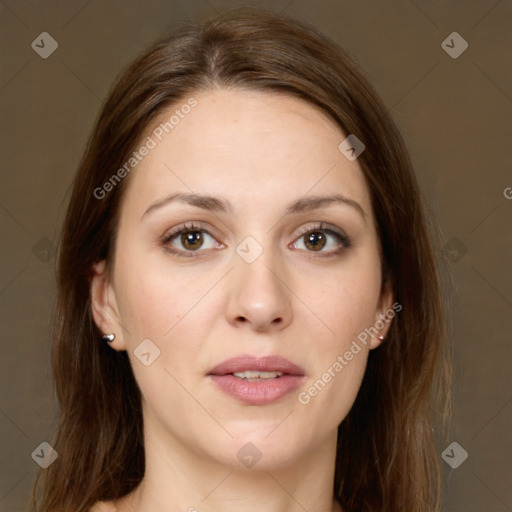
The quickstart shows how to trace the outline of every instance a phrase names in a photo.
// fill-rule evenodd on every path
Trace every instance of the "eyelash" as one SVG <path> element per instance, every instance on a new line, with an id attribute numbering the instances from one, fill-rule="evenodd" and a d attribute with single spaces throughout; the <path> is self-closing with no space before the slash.
<path id="1" fill-rule="evenodd" d="M 299 236 L 295 239 L 298 240 L 308 234 L 316 232 L 322 232 L 336 237 L 343 246 L 334 251 L 331 251 L 325 254 L 322 254 L 323 250 L 319 252 L 320 257 L 331 257 L 340 254 L 352 246 L 351 241 L 346 235 L 342 233 L 329 228 L 326 224 L 321 222 L 314 225 L 304 228 L 299 231 Z M 193 223 L 178 228 L 170 233 L 165 235 L 161 243 L 167 251 L 180 257 L 188 258 L 193 257 L 201 257 L 196 253 L 205 252 L 200 250 L 194 251 L 183 251 L 172 248 L 168 245 L 176 236 L 192 232 L 199 232 L 206 233 L 213 238 L 215 238 L 206 229 Z M 316 251 L 306 251 L 313 254 Z"/>

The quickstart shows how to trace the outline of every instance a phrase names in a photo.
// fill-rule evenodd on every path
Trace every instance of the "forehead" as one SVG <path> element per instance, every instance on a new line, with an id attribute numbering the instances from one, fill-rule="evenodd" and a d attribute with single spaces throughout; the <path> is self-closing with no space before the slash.
<path id="1" fill-rule="evenodd" d="M 228 197 L 236 210 L 242 210 L 252 204 L 269 208 L 289 203 L 307 194 L 340 193 L 360 203 L 367 213 L 371 214 L 369 195 L 362 171 L 357 161 L 349 161 L 338 151 L 338 146 L 346 136 L 334 122 L 319 109 L 300 99 L 277 93 L 237 89 L 216 89 L 193 94 L 165 110 L 149 128 L 141 144 L 150 137 L 153 146 L 131 172 L 129 185 L 123 203 L 129 203 L 131 211 L 141 214 L 151 201 L 175 191 L 199 192 Z"/>

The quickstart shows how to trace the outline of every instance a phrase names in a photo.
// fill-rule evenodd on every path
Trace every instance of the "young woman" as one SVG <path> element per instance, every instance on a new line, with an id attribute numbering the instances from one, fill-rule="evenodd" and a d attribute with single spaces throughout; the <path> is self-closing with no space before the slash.
<path id="1" fill-rule="evenodd" d="M 104 104 L 77 173 L 61 239 L 54 327 L 53 368 L 61 415 L 53 446 L 59 456 L 36 480 L 33 507 L 38 512 L 253 511 L 279 512 L 382 511 L 432 512 L 440 510 L 440 475 L 434 426 L 447 409 L 448 362 L 443 298 L 426 208 L 402 138 L 372 86 L 343 50 L 304 22 L 262 11 L 240 10 L 199 25 L 188 25 L 154 44 L 121 74 Z"/>

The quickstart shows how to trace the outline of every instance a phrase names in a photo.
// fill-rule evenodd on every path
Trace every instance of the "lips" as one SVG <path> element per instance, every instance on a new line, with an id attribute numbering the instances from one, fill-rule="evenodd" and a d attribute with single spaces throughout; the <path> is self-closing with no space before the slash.
<path id="1" fill-rule="evenodd" d="M 210 370 L 207 376 L 215 382 L 223 392 L 241 402 L 251 405 L 263 405 L 275 402 L 287 395 L 301 383 L 305 376 L 304 370 L 299 366 L 280 356 L 257 357 L 248 355 L 243 355 L 223 362 Z M 255 374 L 246 372 L 266 372 L 261 374 L 261 378 Z"/>
<path id="2" fill-rule="evenodd" d="M 209 371 L 208 375 L 225 375 L 232 374 L 236 372 L 250 371 L 271 372 L 280 372 L 284 374 L 298 376 L 304 376 L 305 372 L 301 367 L 280 356 L 274 356 L 258 357 L 247 355 L 237 357 L 227 360 L 216 366 Z"/>

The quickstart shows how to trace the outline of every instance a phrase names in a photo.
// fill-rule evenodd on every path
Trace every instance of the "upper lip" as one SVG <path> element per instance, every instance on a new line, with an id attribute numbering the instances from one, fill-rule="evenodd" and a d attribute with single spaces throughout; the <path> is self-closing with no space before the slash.
<path id="1" fill-rule="evenodd" d="M 250 371 L 255 371 L 268 372 L 275 371 L 290 375 L 305 376 L 304 369 L 283 357 L 275 355 L 260 357 L 249 355 L 242 355 L 224 361 L 210 370 L 207 375 L 225 375 L 237 372 Z"/>

